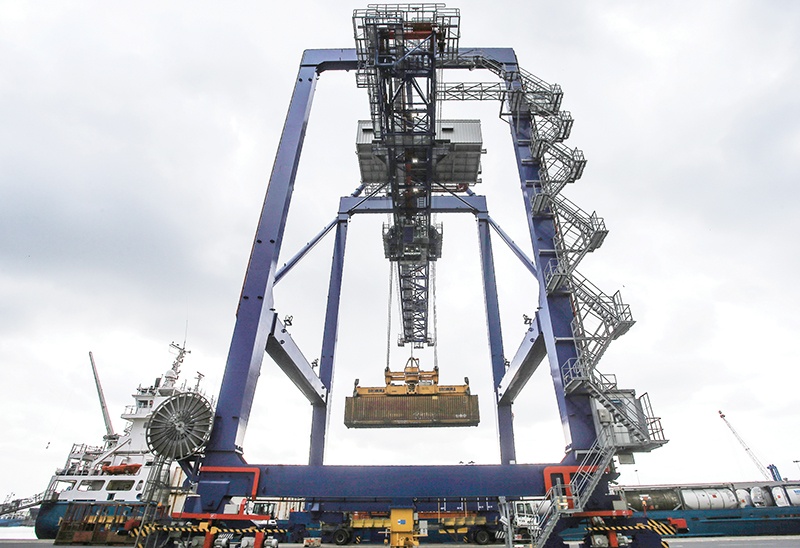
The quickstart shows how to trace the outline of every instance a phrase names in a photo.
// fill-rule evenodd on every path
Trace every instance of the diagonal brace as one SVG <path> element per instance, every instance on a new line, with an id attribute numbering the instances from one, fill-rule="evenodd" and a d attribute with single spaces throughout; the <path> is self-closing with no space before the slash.
<path id="1" fill-rule="evenodd" d="M 546 350 L 537 312 L 525 336 L 500 383 L 497 390 L 498 404 L 508 404 L 512 403 L 524 387 L 546 355 Z"/>
<path id="2" fill-rule="evenodd" d="M 282 322 L 278 318 L 277 313 L 274 313 L 273 318 L 272 329 L 267 340 L 266 351 L 305 396 L 311 404 L 325 405 L 328 391 L 298 347 Z"/>
<path id="3" fill-rule="evenodd" d="M 304 256 L 315 247 L 318 242 L 335 226 L 338 221 L 337 217 L 329 223 L 296 254 L 275 273 L 274 285 L 278 283 L 282 277 L 286 275 Z"/>
<path id="4" fill-rule="evenodd" d="M 510 237 L 492 218 L 487 216 L 487 220 L 490 226 L 494 229 L 504 242 L 514 254 L 518 258 L 534 277 L 537 277 L 537 273 L 536 268 L 533 262 Z"/>

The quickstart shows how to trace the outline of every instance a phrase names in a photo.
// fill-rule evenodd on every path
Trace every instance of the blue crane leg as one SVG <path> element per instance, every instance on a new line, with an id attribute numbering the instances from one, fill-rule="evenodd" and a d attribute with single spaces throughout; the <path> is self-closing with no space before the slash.
<path id="1" fill-rule="evenodd" d="M 332 389 L 336 345 L 338 330 L 339 307 L 343 274 L 347 229 L 349 216 L 345 213 L 339 215 L 337 224 L 330 279 L 324 328 L 322 349 L 320 361 L 320 379 L 327 389 L 329 397 Z M 317 404 L 313 406 L 310 450 L 309 465 L 322 465 L 324 458 L 325 439 L 330 407 L 329 399 L 323 404 Z"/>
<path id="2" fill-rule="evenodd" d="M 477 215 L 484 291 L 488 334 L 491 357 L 491 361 L 495 402 L 498 401 L 497 391 L 505 374 L 505 365 L 497 288 L 490 234 L 488 213 L 482 212 Z M 513 421 L 510 402 L 497 405 L 498 434 L 502 464 L 510 464 L 516 462 L 515 443 L 513 431 Z"/>
<path id="3" fill-rule="evenodd" d="M 567 445 L 566 462 L 574 459 L 574 451 L 590 448 L 596 439 L 590 399 L 587 395 L 566 393 L 561 369 L 568 361 L 577 357 L 577 351 L 571 327 L 574 313 L 569 294 L 565 293 L 548 294 L 546 290 L 545 268 L 549 261 L 555 257 L 555 245 L 553 240 L 555 233 L 552 217 L 547 215 L 533 216 L 531 206 L 534 190 L 533 181 L 539 181 L 539 169 L 532 157 L 529 145 L 532 131 L 530 116 L 518 116 L 511 126 L 520 178 L 539 285 L 539 309 L 537 317 L 542 330 L 558 407 Z"/>
<path id="4" fill-rule="evenodd" d="M 316 66 L 301 66 L 298 75 L 262 210 L 239 303 L 235 325 L 219 396 L 214 427 L 206 452 L 206 464 L 232 464 L 240 458 L 231 458 L 232 453 L 241 452 L 245 433 L 270 329 L 273 303 L 272 289 L 289 206 L 317 79 Z"/>
<path id="5" fill-rule="evenodd" d="M 271 325 L 275 274 L 296 175 L 316 85 L 317 74 L 325 70 L 351 70 L 357 67 L 355 49 L 308 50 L 304 53 L 280 141 L 250 256 L 217 405 L 217 411 L 211 436 L 205 451 L 204 465 L 235 465 L 243 462 L 241 455 L 244 438 Z"/>

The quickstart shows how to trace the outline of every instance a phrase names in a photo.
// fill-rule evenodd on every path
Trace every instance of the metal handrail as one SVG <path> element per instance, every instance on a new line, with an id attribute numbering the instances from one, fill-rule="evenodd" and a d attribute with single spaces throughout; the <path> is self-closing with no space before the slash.
<path id="1" fill-rule="evenodd" d="M 568 507 L 572 497 L 564 484 L 556 484 L 547 491 L 544 500 L 548 500 L 552 502 L 540 519 L 542 527 L 531 533 L 532 546 L 539 547 L 544 545 L 556 526 L 564 509 L 562 506 Z"/>
<path id="2" fill-rule="evenodd" d="M 562 513 L 581 511 L 599 482 L 613 458 L 615 451 L 613 438 L 603 429 L 578 467 L 578 471 L 573 476 L 573 480 L 569 485 L 557 484 L 550 489 L 545 496 L 545 500 L 550 500 L 551 504 L 541 519 L 542 526 L 532 537 L 533 546 L 538 548 L 544 545 L 554 530 Z"/>
<path id="3" fill-rule="evenodd" d="M 25 509 L 39 505 L 44 500 L 45 492 L 39 493 L 32 496 L 21 499 L 17 499 L 0 504 L 0 516 L 13 513 Z"/>

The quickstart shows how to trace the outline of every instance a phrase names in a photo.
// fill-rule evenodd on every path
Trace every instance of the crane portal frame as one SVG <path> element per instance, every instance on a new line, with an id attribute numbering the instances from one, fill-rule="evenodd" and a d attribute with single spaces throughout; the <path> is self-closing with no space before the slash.
<path id="1" fill-rule="evenodd" d="M 186 512 L 218 512 L 232 496 L 296 497 L 336 504 L 343 501 L 378 502 L 536 496 L 545 494 L 551 482 L 550 472 L 557 474 L 566 466 L 580 466 L 585 473 L 572 492 L 585 498 L 575 508 L 584 508 L 616 454 L 648 451 L 666 442 L 646 398 L 616 387 L 614 376 L 600 374 L 593 368 L 605 347 L 598 347 L 623 333 L 633 323 L 617 295 L 606 297 L 569 266 L 570 249 L 563 241 L 571 221 L 578 226 L 583 212 L 564 199 L 558 199 L 557 181 L 546 170 L 559 160 L 541 156 L 563 152 L 559 147 L 535 149 L 539 140 L 531 105 L 537 101 L 525 87 L 531 77 L 519 68 L 513 48 L 462 48 L 446 68 L 486 68 L 502 76 L 500 87 L 485 86 L 477 91 L 451 85 L 444 92 L 457 99 L 500 99 L 505 106 L 504 116 L 510 124 L 534 257 L 530 260 L 490 218 L 484 197 L 471 194 L 432 197 L 430 212 L 469 212 L 477 217 L 501 460 L 497 465 L 457 466 L 333 466 L 322 463 L 332 384 L 348 219 L 354 214 L 391 212 L 390 197 L 342 197 L 336 219 L 281 271 L 277 266 L 301 151 L 318 77 L 328 70 L 358 70 L 359 60 L 355 49 L 306 50 L 301 62 L 249 260 L 217 406 L 213 430 L 203 455 L 184 460 L 181 464 L 196 484 L 198 496 L 187 502 Z M 262 465 L 246 463 L 243 443 L 265 350 L 271 356 L 313 405 L 309 465 Z M 273 286 L 301 256 L 335 226 L 335 239 L 318 375 L 274 311 Z M 511 411 L 514 400 L 546 355 L 568 444 L 563 462 L 547 464 L 517 464 Z M 492 226 L 538 280 L 539 309 L 511 362 L 505 363 L 490 232 Z M 609 315 L 610 311 L 617 316 L 586 333 L 576 318 Z M 570 170 L 563 182 L 579 177 L 583 159 L 579 151 L 569 151 L 574 162 L 561 161 Z M 560 89 L 555 94 L 555 111 L 560 103 Z M 564 137 L 569 132 L 561 130 L 551 141 Z"/>

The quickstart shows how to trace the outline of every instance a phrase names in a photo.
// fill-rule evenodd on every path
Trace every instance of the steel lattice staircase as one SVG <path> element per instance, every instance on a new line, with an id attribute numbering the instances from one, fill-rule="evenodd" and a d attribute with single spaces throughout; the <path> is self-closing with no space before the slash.
<path id="1" fill-rule="evenodd" d="M 619 390 L 614 376 L 605 376 L 595 369 L 611 342 L 627 332 L 634 323 L 629 306 L 623 303 L 619 291 L 608 296 L 575 269 L 583 258 L 601 246 L 608 232 L 604 222 L 595 212 L 589 214 L 561 195 L 562 189 L 582 176 L 586 161 L 582 152 L 565 146 L 562 141 L 569 136 L 573 118 L 566 112 L 558 112 L 562 96 L 560 88 L 549 85 L 523 71 L 506 71 L 502 65 L 485 63 L 485 67 L 500 75 L 505 81 L 509 93 L 506 99 L 510 120 L 530 120 L 530 140 L 518 143 L 530 147 L 530 158 L 523 158 L 521 163 L 537 167 L 538 179 L 524 182 L 532 190 L 530 209 L 533 219 L 544 216 L 552 218 L 554 231 L 552 252 L 555 256 L 544 264 L 545 291 L 549 294 L 569 294 L 574 314 L 570 324 L 577 356 L 560 367 L 566 393 L 588 395 L 595 406 L 597 437 L 567 486 L 555 485 L 546 497 L 552 502 L 533 540 L 534 547 L 542 547 L 556 528 L 562 515 L 582 511 L 618 452 L 649 451 L 666 443 L 659 419 L 653 415 L 647 393 L 637 398 L 632 390 Z"/>
<path id="2" fill-rule="evenodd" d="M 654 416 L 647 393 L 633 399 L 630 391 L 620 391 L 614 375 L 606 375 L 586 367 L 578 360 L 571 360 L 562 370 L 565 390 L 570 393 L 582 392 L 590 394 L 610 415 L 611 422 L 625 427 L 631 438 L 627 443 L 616 440 L 614 445 L 622 445 L 642 451 L 649 451 L 666 443 L 660 419 Z"/>
<path id="3" fill-rule="evenodd" d="M 573 271 L 566 285 L 572 296 L 575 315 L 571 325 L 578 353 L 578 358 L 589 367 L 595 367 L 611 342 L 626 333 L 634 324 L 629 305 L 623 304 L 619 291 L 611 296 L 607 295 L 576 271 Z"/>
<path id="4" fill-rule="evenodd" d="M 554 241 L 557 258 L 550 260 L 545 269 L 546 288 L 549 293 L 559 290 L 569 279 L 577 266 L 587 253 L 593 252 L 601 246 L 608 232 L 603 219 L 594 212 L 589 214 L 562 196 L 553 196 L 549 201 L 554 220 L 557 226 Z"/>
<path id="5" fill-rule="evenodd" d="M 587 503 L 597 487 L 606 471 L 611 464 L 616 452 L 613 435 L 604 428 L 599 434 L 593 445 L 587 452 L 573 477 L 573 481 L 568 485 L 558 484 L 550 489 L 545 497 L 550 503 L 547 511 L 542 517 L 542 527 L 532 535 L 532 543 L 534 548 L 539 548 L 543 547 L 555 529 L 562 515 L 584 512 Z"/>

